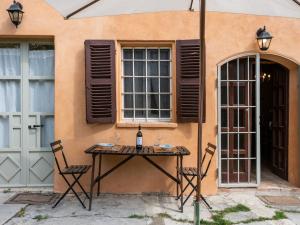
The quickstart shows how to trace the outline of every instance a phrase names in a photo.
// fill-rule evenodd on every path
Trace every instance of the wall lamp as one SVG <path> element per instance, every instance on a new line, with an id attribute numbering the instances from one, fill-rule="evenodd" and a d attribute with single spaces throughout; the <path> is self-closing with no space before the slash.
<path id="1" fill-rule="evenodd" d="M 273 37 L 271 36 L 269 32 L 266 31 L 266 27 L 264 26 L 263 28 L 259 28 L 257 31 L 256 36 L 257 34 L 257 39 L 256 37 L 260 50 L 265 51 L 269 49 L 271 41 Z"/>
<path id="2" fill-rule="evenodd" d="M 17 2 L 14 0 L 13 2 L 7 10 L 10 17 L 11 21 L 16 27 L 16 29 L 21 22 L 22 22 L 23 14 L 24 12 L 22 11 L 23 7 L 21 3 Z"/>

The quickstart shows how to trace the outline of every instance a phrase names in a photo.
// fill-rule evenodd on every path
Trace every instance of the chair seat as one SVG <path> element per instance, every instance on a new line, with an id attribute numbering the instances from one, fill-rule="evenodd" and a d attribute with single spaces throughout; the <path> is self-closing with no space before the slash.
<path id="1" fill-rule="evenodd" d="M 61 173 L 64 174 L 82 174 L 87 172 L 91 166 L 89 165 L 71 165 L 71 166 L 64 168 Z"/>
<path id="2" fill-rule="evenodd" d="M 179 169 L 179 173 L 188 176 L 197 176 L 197 168 L 195 167 L 183 167 L 180 171 Z M 202 176 L 200 177 L 203 177 L 203 173 Z"/>

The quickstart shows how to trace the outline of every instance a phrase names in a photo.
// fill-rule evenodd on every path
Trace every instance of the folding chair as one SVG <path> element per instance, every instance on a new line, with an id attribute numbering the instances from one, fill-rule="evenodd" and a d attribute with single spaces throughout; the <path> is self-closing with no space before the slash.
<path id="1" fill-rule="evenodd" d="M 184 177 L 186 179 L 187 183 L 186 185 L 181 192 L 177 197 L 177 201 L 179 198 L 181 203 L 180 209 L 182 213 L 183 211 L 183 207 L 184 205 L 190 197 L 196 190 L 197 186 L 193 182 L 193 181 L 197 176 L 197 168 L 195 167 L 184 167 L 182 168 L 178 168 L 178 173 Z M 209 142 L 205 150 L 205 153 L 202 159 L 202 164 L 201 162 L 202 168 L 201 181 L 206 177 L 211 164 L 211 162 L 216 150 L 216 146 L 210 143 Z M 193 187 L 191 191 L 188 195 L 185 200 L 183 195 L 189 186 Z M 205 204 L 209 209 L 213 209 L 211 207 L 206 200 L 201 194 L 200 196 L 201 198 Z M 183 182 L 183 179 L 181 179 L 180 182 Z M 179 185 L 182 187 L 182 184 Z"/>
<path id="2" fill-rule="evenodd" d="M 54 155 L 57 167 L 58 167 L 59 173 L 63 178 L 68 185 L 69 186 L 67 190 L 65 192 L 58 200 L 52 208 L 55 208 L 59 203 L 68 193 L 71 189 L 83 207 L 86 208 L 86 207 L 78 195 L 73 188 L 76 183 L 78 184 L 81 189 L 88 199 L 90 198 L 82 186 L 79 182 L 79 180 L 83 174 L 84 174 L 92 167 L 89 165 L 68 165 L 63 149 L 63 147 L 61 141 L 62 140 L 58 140 L 50 144 L 51 148 Z M 63 169 L 61 168 L 57 158 L 56 156 L 60 151 L 65 165 Z M 71 183 L 67 180 L 66 175 L 71 175 L 74 179 L 75 180 Z"/>

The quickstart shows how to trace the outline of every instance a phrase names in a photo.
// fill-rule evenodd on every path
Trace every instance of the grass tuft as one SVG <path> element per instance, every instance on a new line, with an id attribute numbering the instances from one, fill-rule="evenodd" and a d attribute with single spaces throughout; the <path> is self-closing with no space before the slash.
<path id="1" fill-rule="evenodd" d="M 133 214 L 129 216 L 128 217 L 128 218 L 135 219 L 139 219 L 148 218 L 148 216 L 146 215 L 141 215 Z"/>
<path id="2" fill-rule="evenodd" d="M 48 219 L 48 215 L 37 215 L 32 219 L 34 219 L 38 221 L 44 220 Z"/>
<path id="3" fill-rule="evenodd" d="M 275 215 L 273 217 L 274 220 L 277 220 L 286 219 L 287 217 L 283 211 L 275 211 Z"/>
<path id="4" fill-rule="evenodd" d="M 221 211 L 224 214 L 239 212 L 249 212 L 250 210 L 247 206 L 240 204 L 237 205 L 232 207 L 230 207 L 225 209 Z"/>
<path id="5" fill-rule="evenodd" d="M 279 220 L 287 218 L 283 211 L 276 211 L 274 216 L 270 218 L 264 217 L 255 218 L 234 223 L 230 221 L 225 219 L 224 217 L 226 214 L 240 212 L 249 212 L 250 210 L 247 206 L 240 204 L 237 205 L 232 207 L 226 208 L 223 210 L 218 211 L 214 211 L 212 217 L 212 221 L 201 220 L 201 225 L 232 225 L 242 223 L 247 224 L 255 222 L 267 221 L 272 220 Z M 193 221 L 186 219 L 178 219 L 171 216 L 170 214 L 166 213 L 160 213 L 155 216 L 140 215 L 134 214 L 129 216 L 128 218 L 142 219 L 145 218 L 153 218 L 157 217 L 169 219 L 173 221 L 178 223 L 189 224 L 193 224 Z"/>
<path id="6" fill-rule="evenodd" d="M 10 188 L 3 190 L 3 193 L 10 193 L 11 192 L 11 188 Z"/>
<path id="7" fill-rule="evenodd" d="M 26 208 L 22 208 L 18 211 L 20 212 L 17 212 L 16 217 L 24 217 L 26 212 L 25 209 Z"/>

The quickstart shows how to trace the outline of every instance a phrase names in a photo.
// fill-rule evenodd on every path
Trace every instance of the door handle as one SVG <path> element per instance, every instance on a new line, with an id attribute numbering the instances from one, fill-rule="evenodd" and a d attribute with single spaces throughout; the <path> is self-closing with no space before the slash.
<path id="1" fill-rule="evenodd" d="M 35 129 L 40 127 L 40 128 L 44 126 L 42 125 L 29 125 L 28 128 L 31 129 Z"/>

